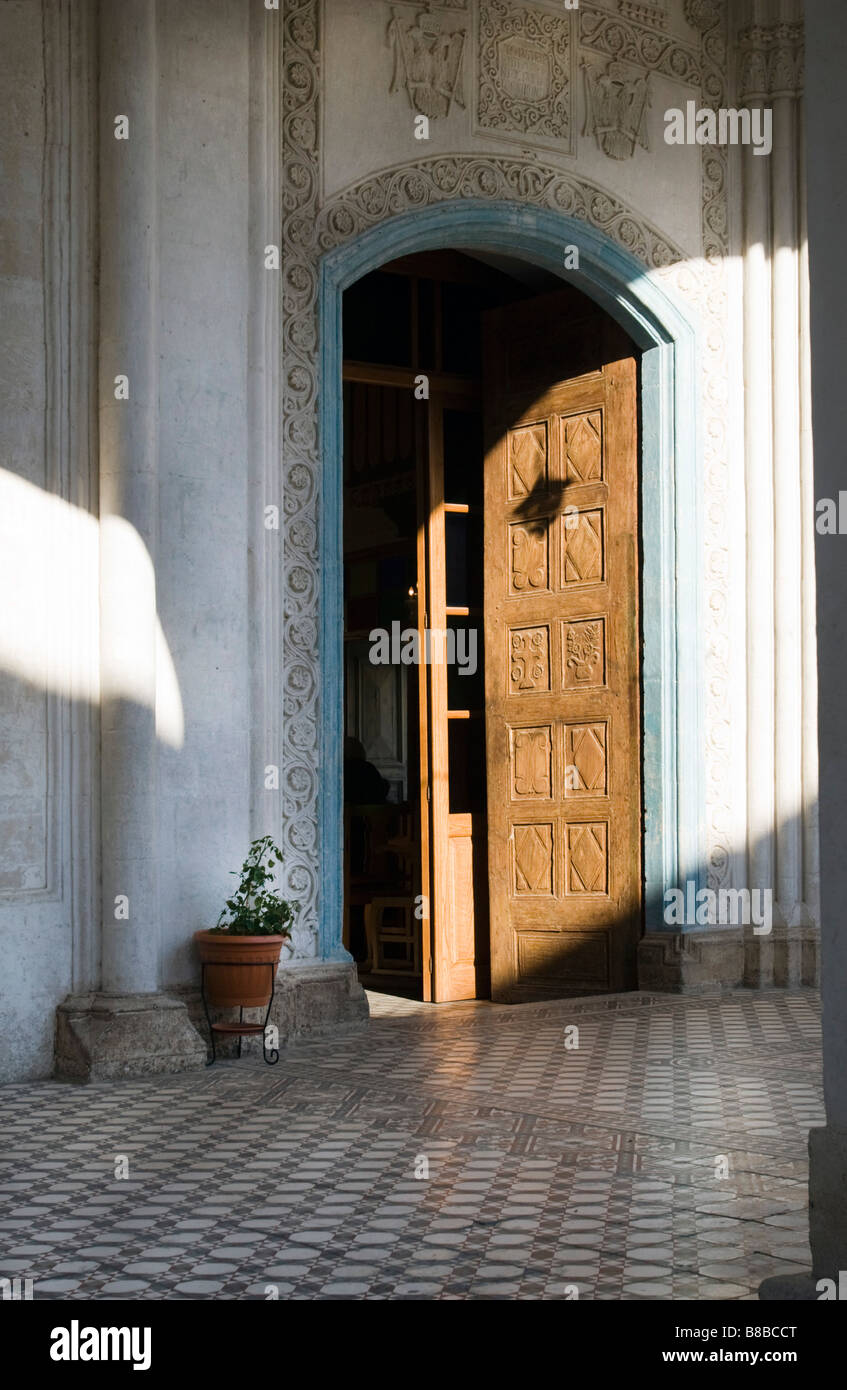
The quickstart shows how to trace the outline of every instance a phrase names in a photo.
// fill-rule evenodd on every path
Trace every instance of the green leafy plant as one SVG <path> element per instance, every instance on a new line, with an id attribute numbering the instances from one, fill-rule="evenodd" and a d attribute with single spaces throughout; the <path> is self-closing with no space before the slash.
<path id="1" fill-rule="evenodd" d="M 296 907 L 267 886 L 284 857 L 269 835 L 252 841 L 249 853 L 241 868 L 239 886 L 231 899 L 227 900 L 216 925 L 210 932 L 232 935 L 277 935 L 289 937 Z M 238 871 L 230 871 L 235 877 Z"/>

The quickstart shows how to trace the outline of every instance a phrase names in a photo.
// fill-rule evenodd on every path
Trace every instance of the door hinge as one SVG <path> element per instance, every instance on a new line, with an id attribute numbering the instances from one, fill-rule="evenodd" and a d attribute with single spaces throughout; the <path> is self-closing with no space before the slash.
<path id="1" fill-rule="evenodd" d="M 430 955 L 429 960 L 429 973 L 431 977 L 434 975 L 434 960 L 432 955 Z"/>
<path id="2" fill-rule="evenodd" d="M 431 788 L 430 784 L 427 784 L 426 793 L 426 798 L 428 803 L 431 802 Z"/>

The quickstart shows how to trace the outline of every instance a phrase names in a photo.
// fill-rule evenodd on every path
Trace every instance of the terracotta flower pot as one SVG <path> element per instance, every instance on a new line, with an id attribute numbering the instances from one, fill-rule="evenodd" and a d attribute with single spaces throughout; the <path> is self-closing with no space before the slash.
<path id="1" fill-rule="evenodd" d="M 214 1007 L 265 1008 L 270 1001 L 273 983 L 283 944 L 287 938 L 281 935 L 242 935 L 231 936 L 203 930 L 193 933 L 201 961 L 205 963 L 205 988 L 207 1004 Z"/>

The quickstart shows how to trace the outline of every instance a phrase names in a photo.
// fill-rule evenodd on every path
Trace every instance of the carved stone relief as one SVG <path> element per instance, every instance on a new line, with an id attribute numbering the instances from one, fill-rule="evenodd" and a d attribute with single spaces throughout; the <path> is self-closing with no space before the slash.
<path id="1" fill-rule="evenodd" d="M 618 8 L 621 14 L 640 23 L 662 29 L 667 28 L 667 19 L 666 0 L 653 0 L 653 3 L 648 3 L 644 0 L 618 0 Z"/>
<path id="2" fill-rule="evenodd" d="M 584 132 L 586 136 L 595 135 L 599 146 L 610 158 L 623 159 L 631 157 L 637 144 L 648 150 L 647 117 L 650 102 L 649 89 L 649 74 L 641 71 L 630 64 L 615 60 L 603 65 L 590 61 L 584 61 L 582 66 L 585 74 L 587 111 Z"/>
<path id="3" fill-rule="evenodd" d="M 516 5 L 510 0 L 480 0 L 476 130 L 495 133 L 499 138 L 531 140 L 534 147 L 551 148 L 562 155 L 574 153 L 574 66 L 577 25 L 576 12 L 551 13 L 528 5 Z"/>
<path id="4" fill-rule="evenodd" d="M 701 56 L 696 47 L 674 35 L 659 33 L 641 23 L 631 22 L 621 14 L 617 14 L 586 4 L 579 7 L 580 32 L 579 39 L 581 49 L 633 64 L 645 71 L 655 71 L 697 87 L 702 83 Z"/>
<path id="5" fill-rule="evenodd" d="M 465 27 L 452 27 L 456 21 L 423 11 L 410 15 L 395 7 L 387 31 L 387 40 L 393 51 L 394 68 L 390 88 L 390 95 L 405 87 L 412 110 L 433 119 L 449 115 L 454 105 L 465 107 L 464 82 L 464 62 L 467 33 Z"/>

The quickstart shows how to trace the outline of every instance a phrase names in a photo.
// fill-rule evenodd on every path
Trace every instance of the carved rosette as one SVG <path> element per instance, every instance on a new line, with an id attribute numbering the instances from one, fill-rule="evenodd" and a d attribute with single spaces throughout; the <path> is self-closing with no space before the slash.
<path id="1" fill-rule="evenodd" d="M 686 19 L 691 26 L 704 32 L 712 29 L 720 23 L 722 18 L 722 7 L 721 0 L 685 0 L 684 10 Z"/>

